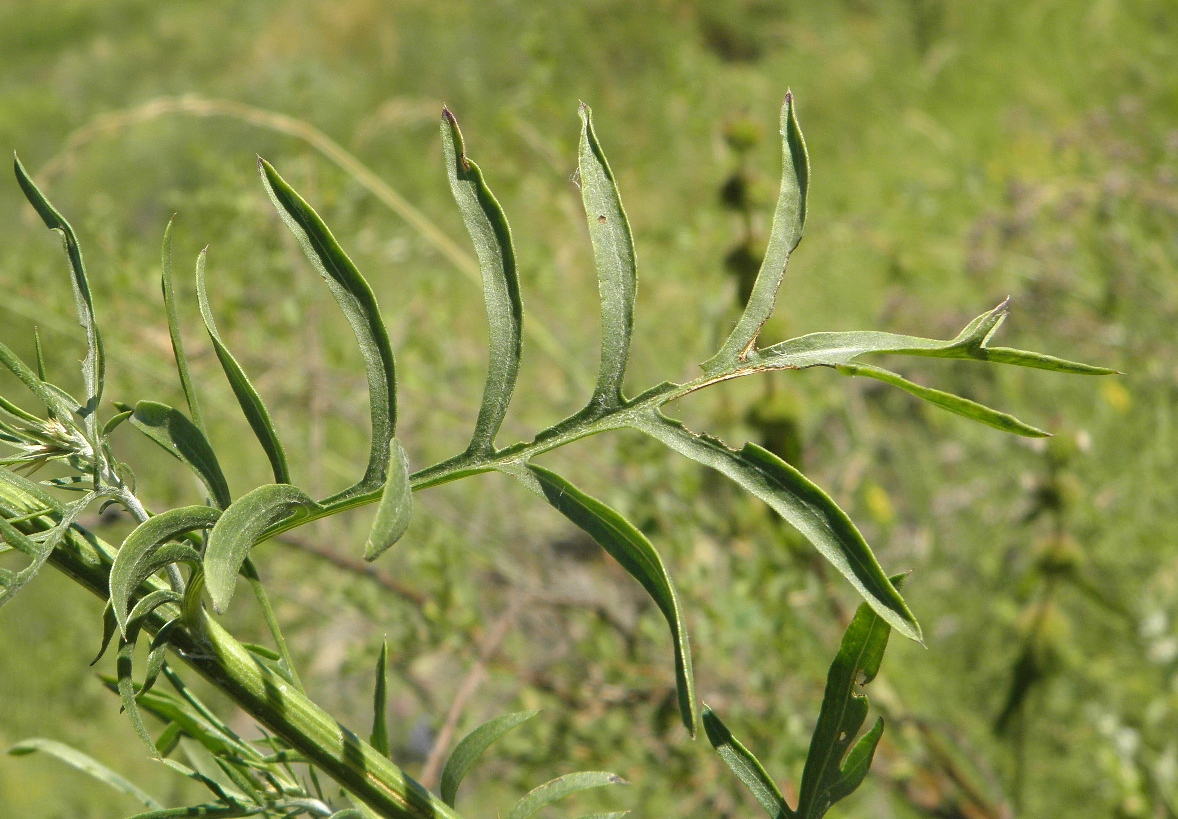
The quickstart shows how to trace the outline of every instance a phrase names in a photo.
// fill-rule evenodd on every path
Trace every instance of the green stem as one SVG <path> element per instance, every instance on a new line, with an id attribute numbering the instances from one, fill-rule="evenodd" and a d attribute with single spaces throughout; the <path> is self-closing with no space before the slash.
<path id="1" fill-rule="evenodd" d="M 295 749 L 386 819 L 460 819 L 458 814 L 302 694 L 292 684 L 260 663 L 213 619 L 205 617 L 199 634 L 186 627 L 173 629 L 170 642 L 178 655 L 192 668 L 266 728 L 288 742 Z M 49 562 L 102 599 L 109 597 L 109 574 L 116 550 L 96 536 L 73 528 L 54 551 Z M 35 498 L 8 483 L 0 483 L 0 506 L 6 516 L 27 516 L 42 506 Z M 180 612 L 173 606 L 160 606 L 150 617 L 145 627 L 152 634 Z M 50 528 L 49 512 L 43 518 L 27 521 L 20 527 L 30 534 Z M 139 588 L 138 597 L 165 586 L 153 577 Z"/>
<path id="2" fill-rule="evenodd" d="M 430 488 L 471 476 L 526 462 L 532 458 L 580 439 L 604 432 L 629 427 L 640 416 L 694 392 L 723 381 L 762 371 L 782 368 L 760 364 L 747 364 L 722 373 L 707 374 L 684 384 L 665 382 L 617 406 L 604 411 L 590 412 L 588 408 L 537 434 L 531 443 L 521 442 L 484 456 L 472 455 L 466 452 L 410 475 L 410 488 L 415 491 Z M 380 501 L 384 487 L 319 507 L 295 518 L 282 521 L 267 529 L 260 540 L 265 540 L 310 522 L 332 516 L 341 512 Z"/>

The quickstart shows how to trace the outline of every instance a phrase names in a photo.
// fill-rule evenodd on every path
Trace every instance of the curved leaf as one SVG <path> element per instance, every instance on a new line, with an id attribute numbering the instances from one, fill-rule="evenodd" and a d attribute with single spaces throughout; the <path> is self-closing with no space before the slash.
<path id="1" fill-rule="evenodd" d="M 704 703 L 702 710 L 702 722 L 709 741 L 725 763 L 746 786 L 772 819 L 792 819 L 795 815 L 777 786 L 758 759 L 739 742 L 714 712 Z"/>
<path id="2" fill-rule="evenodd" d="M 520 799 L 505 819 L 526 819 L 544 807 L 577 792 L 610 785 L 625 785 L 630 783 L 615 774 L 607 772 L 578 772 L 556 778 L 534 789 Z"/>
<path id="3" fill-rule="evenodd" d="M 870 731 L 861 738 L 843 763 L 843 757 L 867 717 L 869 705 L 867 697 L 856 692 L 857 687 L 869 684 L 877 674 L 888 642 L 890 627 L 865 604 L 860 606 L 845 632 L 838 652 L 830 667 L 821 711 L 813 733 L 799 791 L 798 818 L 803 819 L 820 819 L 832 804 L 848 795 L 857 788 L 867 774 L 874 752 L 883 731 L 883 722 L 880 718 Z M 890 580 L 898 588 L 903 586 L 906 575 L 897 575 Z"/>
<path id="4" fill-rule="evenodd" d="M 128 609 L 131 596 L 144 580 L 165 566 L 178 562 L 186 562 L 198 567 L 201 562 L 199 554 L 190 544 L 166 542 L 189 532 L 213 527 L 222 514 L 220 510 L 206 506 L 193 505 L 166 511 L 143 522 L 127 536 L 119 550 L 111 567 L 109 583 L 111 605 L 122 636 L 127 637 Z"/>
<path id="5" fill-rule="evenodd" d="M 410 525 L 412 514 L 412 492 L 406 454 L 400 442 L 395 438 L 389 442 L 390 456 L 388 460 L 388 473 L 374 520 L 364 548 L 364 560 L 373 561 L 394 544 L 404 535 Z"/>
<path id="6" fill-rule="evenodd" d="M 635 254 L 631 229 L 620 199 L 615 180 L 594 131 L 589 107 L 583 104 L 579 108 L 582 124 L 578 156 L 580 186 L 597 268 L 602 320 L 600 371 L 590 406 L 598 408 L 615 407 L 623 402 L 622 387 L 630 347 L 637 282 Z"/>
<path id="7" fill-rule="evenodd" d="M 83 383 L 87 398 L 81 414 L 85 418 L 88 436 L 92 444 L 98 440 L 97 411 L 101 398 L 105 373 L 105 363 L 101 338 L 95 321 L 91 295 L 79 245 L 72 227 L 45 197 L 27 173 L 19 159 L 14 155 L 14 167 L 18 182 L 27 199 L 37 212 L 47 227 L 60 233 L 73 275 L 71 280 L 79 322 L 87 336 L 87 352 L 82 365 Z"/>
<path id="8" fill-rule="evenodd" d="M 213 448 L 199 427 L 182 413 L 171 406 L 153 401 L 141 401 L 136 404 L 130 423 L 195 472 L 206 488 L 215 505 L 222 510 L 232 503 L 228 485 Z"/>
<path id="9" fill-rule="evenodd" d="M 133 798 L 148 808 L 162 809 L 162 804 L 134 784 L 82 752 L 62 743 L 53 740 L 40 738 L 30 738 L 22 741 L 8 749 L 7 753 L 15 757 L 39 752 L 47 754 Z"/>
<path id="10" fill-rule="evenodd" d="M 514 250 L 509 226 L 502 209 L 485 182 L 480 168 L 467 157 L 457 121 L 448 109 L 443 108 L 441 130 L 448 180 L 479 259 L 488 319 L 489 339 L 488 371 L 481 405 L 468 452 L 486 454 L 494 451 L 494 440 L 509 405 L 516 382 L 521 354 L 523 311 Z"/>
<path id="11" fill-rule="evenodd" d="M 268 457 L 277 483 L 290 483 L 289 474 L 285 453 L 272 421 L 263 401 L 241 367 L 222 340 L 218 332 L 206 292 L 205 274 L 207 247 L 199 254 L 196 269 L 196 281 L 199 309 L 207 331 L 213 344 L 215 352 L 241 408 Z"/>
<path id="12" fill-rule="evenodd" d="M 203 561 L 205 581 L 217 613 L 224 613 L 233 595 L 238 573 L 253 546 L 268 527 L 302 511 L 313 509 L 316 505 L 303 491 L 289 484 L 271 484 L 256 488 L 231 504 L 219 518 L 209 534 Z"/>
<path id="13" fill-rule="evenodd" d="M 171 233 L 176 216 L 172 216 L 166 227 L 161 250 L 161 286 L 169 335 L 179 378 L 192 421 L 203 433 L 204 426 L 197 396 L 189 373 L 180 330 L 174 294 Z"/>
<path id="14" fill-rule="evenodd" d="M 139 633 L 147 616 L 159 606 L 179 601 L 179 595 L 169 589 L 160 589 L 150 593 L 137 602 L 128 619 L 124 637 L 121 639 L 116 660 L 117 690 L 125 710 L 137 735 L 144 742 L 153 758 L 158 758 L 158 750 L 143 721 L 137 700 L 137 691 L 132 678 L 134 658 Z"/>
<path id="15" fill-rule="evenodd" d="M 379 486 L 387 471 L 389 442 L 395 433 L 396 415 L 395 368 L 392 348 L 374 295 L 369 285 L 340 246 L 326 225 L 311 207 L 283 180 L 269 163 L 259 157 L 259 169 L 264 186 L 283 220 L 295 236 L 307 257 L 327 284 L 354 332 L 365 364 L 368 383 L 372 434 L 369 461 L 364 475 L 356 485 L 328 500 L 336 500 L 369 491 Z"/>
<path id="16" fill-rule="evenodd" d="M 502 715 L 484 723 L 469 733 L 457 744 L 447 760 L 442 772 L 440 782 L 440 794 L 443 801 L 451 807 L 455 807 L 457 791 L 463 779 L 477 760 L 488 747 L 511 730 L 538 714 L 538 709 Z"/>
<path id="17" fill-rule="evenodd" d="M 956 414 L 1013 434 L 1034 438 L 1051 437 L 1049 433 L 1029 425 L 1010 415 L 954 394 L 916 384 L 891 371 L 867 365 L 848 364 L 835 367 L 839 373 L 848 376 L 866 376 L 897 387 L 919 398 Z"/>
<path id="18" fill-rule="evenodd" d="M 766 450 L 751 443 L 738 452 L 730 449 L 717 439 L 696 434 L 656 411 L 634 416 L 633 425 L 683 455 L 720 472 L 766 503 L 809 540 L 887 622 L 912 639 L 921 641 L 920 627 L 901 596 L 892 585 L 866 542 L 851 520 L 829 496 L 797 470 Z"/>
<path id="19" fill-rule="evenodd" d="M 613 509 L 585 493 L 557 474 L 541 467 L 529 464 L 525 469 L 511 472 L 596 541 L 646 589 L 664 616 L 670 628 L 674 648 L 678 704 L 682 722 L 691 734 L 695 735 L 694 679 L 688 635 L 677 593 L 660 556 L 648 539 L 634 526 Z"/>
<path id="20" fill-rule="evenodd" d="M 1009 314 L 1009 300 L 1004 300 L 998 306 L 974 319 L 952 340 L 939 340 L 875 331 L 827 332 L 814 333 L 781 342 L 754 353 L 749 358 L 749 364 L 755 367 L 778 369 L 802 369 L 815 366 L 835 366 L 850 363 L 860 356 L 872 353 L 986 361 L 1075 374 L 1096 375 L 1116 374 L 1115 370 L 1070 361 L 1043 354 L 999 347 L 989 347 L 988 343 Z"/>
<path id="21" fill-rule="evenodd" d="M 118 623 L 115 617 L 112 602 L 108 599 L 104 607 L 103 614 L 103 633 L 99 650 L 94 658 L 89 665 L 94 667 L 105 653 L 114 634 L 118 629 Z"/>
<path id="22" fill-rule="evenodd" d="M 719 372 L 733 367 L 745 359 L 754 347 L 758 333 L 773 311 L 790 256 L 801 240 L 806 218 L 806 206 L 810 169 L 806 147 L 797 119 L 792 92 L 787 92 L 780 116 L 783 156 L 783 176 L 767 248 L 746 306 L 736 326 L 717 354 L 702 365 L 706 372 Z"/>

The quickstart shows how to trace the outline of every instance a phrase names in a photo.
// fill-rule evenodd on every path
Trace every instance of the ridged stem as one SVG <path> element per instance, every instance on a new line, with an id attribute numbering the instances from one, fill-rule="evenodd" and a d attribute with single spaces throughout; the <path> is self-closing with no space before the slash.
<path id="1" fill-rule="evenodd" d="M 339 723 L 286 680 L 263 665 L 213 619 L 206 616 L 201 635 L 182 627 L 172 630 L 169 640 L 179 657 L 257 721 L 285 741 L 385 819 L 459 819 L 459 815 L 368 744 Z M 75 527 L 54 551 L 49 562 L 104 601 L 109 595 L 109 574 L 116 550 L 100 539 Z M 34 497 L 7 483 L 0 483 L 0 514 L 11 519 L 29 515 L 44 507 Z M 180 612 L 172 606 L 161 606 L 151 616 L 145 627 L 152 634 Z M 29 534 L 47 530 L 54 524 L 48 511 L 43 516 L 25 520 L 18 527 Z M 151 578 L 138 591 L 137 598 L 165 586 Z"/>

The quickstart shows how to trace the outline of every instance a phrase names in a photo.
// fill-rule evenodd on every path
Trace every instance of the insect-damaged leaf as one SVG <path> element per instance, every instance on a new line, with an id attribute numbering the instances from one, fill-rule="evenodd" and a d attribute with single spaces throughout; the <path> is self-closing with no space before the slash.
<path id="1" fill-rule="evenodd" d="M 228 485 L 212 446 L 199 428 L 181 412 L 165 404 L 149 401 L 140 401 L 136 405 L 130 420 L 133 425 L 168 452 L 191 468 L 204 485 L 216 506 L 222 510 L 231 503 Z"/>
<path id="2" fill-rule="evenodd" d="M 635 255 L 631 229 L 620 199 L 615 180 L 593 128 L 590 108 L 582 103 L 580 107 L 582 126 L 578 155 L 578 167 L 581 191 L 597 268 L 602 321 L 600 370 L 590 407 L 601 409 L 617 406 L 622 402 L 622 386 L 630 347 L 637 282 Z"/>
<path id="3" fill-rule="evenodd" d="M 494 451 L 494 440 L 510 402 L 517 378 L 520 360 L 523 313 L 515 256 L 509 225 L 502 209 L 485 182 L 481 169 L 467 157 L 460 130 L 452 113 L 444 107 L 441 128 L 444 156 L 450 186 L 479 259 L 488 319 L 489 339 L 489 361 L 482 401 L 469 449 L 470 453 L 484 454 Z"/>
<path id="4" fill-rule="evenodd" d="M 746 786 L 772 819 L 792 819 L 795 815 L 777 786 L 758 759 L 737 740 L 710 707 L 704 704 L 702 710 L 702 722 L 709 741 L 725 763 Z"/>
<path id="5" fill-rule="evenodd" d="M 687 630 L 677 593 L 660 555 L 646 537 L 639 530 L 612 508 L 583 492 L 562 477 L 544 468 L 529 464 L 526 468 L 509 471 L 589 535 L 600 545 L 647 590 L 664 616 L 670 629 L 674 649 L 678 704 L 681 720 L 691 734 L 695 736 L 694 678 Z"/>
<path id="6" fill-rule="evenodd" d="M 511 730 L 538 714 L 538 710 L 532 710 L 502 715 L 484 723 L 465 736 L 455 747 L 444 766 L 440 781 L 440 794 L 443 801 L 451 807 L 455 807 L 457 791 L 463 779 L 484 751 L 492 744 Z"/>
<path id="7" fill-rule="evenodd" d="M 552 780 L 534 789 L 524 796 L 511 810 L 505 819 L 526 819 L 544 807 L 577 792 L 610 785 L 625 785 L 629 783 L 614 773 L 590 771 L 567 774 Z"/>
<path id="8" fill-rule="evenodd" d="M 299 513 L 315 508 L 316 504 L 301 490 L 289 484 L 271 484 L 256 488 L 230 505 L 220 517 L 210 532 L 203 560 L 205 581 L 216 613 L 224 613 L 234 593 L 238 573 L 250 550 L 268 527 Z"/>
<path id="9" fill-rule="evenodd" d="M 882 718 L 846 753 L 868 715 L 869 702 L 865 695 L 856 693 L 856 687 L 870 683 L 878 673 L 890 634 L 890 626 L 865 604 L 860 606 L 844 634 L 840 648 L 829 670 L 821 711 L 813 733 L 800 787 L 797 815 L 801 819 L 820 819 L 833 804 L 853 792 L 861 783 L 868 772 L 876 747 L 883 732 Z M 891 582 L 898 588 L 903 586 L 905 575 L 891 577 Z"/>
<path id="10" fill-rule="evenodd" d="M 259 169 L 263 183 L 280 216 L 293 233 L 309 260 L 325 281 L 355 333 L 365 365 L 368 380 L 372 437 L 368 464 L 364 475 L 357 484 L 329 499 L 336 500 L 369 491 L 379 486 L 386 475 L 390 441 L 395 433 L 396 415 L 395 370 L 392 349 L 375 297 L 370 287 L 319 216 L 278 174 L 268 162 L 259 157 Z"/>
<path id="11" fill-rule="evenodd" d="M 801 369 L 816 366 L 834 366 L 851 363 L 860 356 L 872 353 L 879 353 L 954 359 L 971 359 L 1075 374 L 1096 375 L 1116 374 L 1115 370 L 1065 360 L 1043 354 L 1007 348 L 989 346 L 989 342 L 1010 312 L 1007 299 L 993 309 L 975 318 L 952 340 L 939 340 L 875 331 L 827 332 L 814 333 L 781 342 L 752 354 L 748 362 L 751 366 L 778 369 Z"/>
<path id="12" fill-rule="evenodd" d="M 364 560 L 373 561 L 399 540 L 408 529 L 412 514 L 412 493 L 406 454 L 399 441 L 394 438 L 389 442 L 390 454 L 388 461 L 388 473 L 374 520 L 364 550 Z"/>
<path id="13" fill-rule="evenodd" d="M 836 366 L 838 373 L 849 376 L 866 376 L 897 387 L 919 398 L 956 414 L 1013 434 L 1035 438 L 1050 437 L 1049 433 L 1029 425 L 1010 415 L 954 394 L 916 384 L 891 371 L 868 365 L 854 364 Z"/>
<path id="14" fill-rule="evenodd" d="M 14 154 L 14 167 L 18 182 L 26 197 L 47 227 L 60 233 L 72 272 L 72 284 L 79 321 L 87 336 L 87 352 L 82 364 L 83 383 L 87 398 L 81 413 L 85 419 L 88 439 L 93 443 L 98 440 L 97 409 L 101 399 L 105 374 L 105 364 L 102 341 L 95 320 L 91 295 L 79 245 L 72 227 L 45 197 L 27 173 L 19 159 Z"/>
<path id="15" fill-rule="evenodd" d="M 885 620 L 906 636 L 919 641 L 921 637 L 920 627 L 901 596 L 891 584 L 867 543 L 848 516 L 829 496 L 797 470 L 766 450 L 751 443 L 739 451 L 731 450 L 717 439 L 696 434 L 656 411 L 635 416 L 634 426 L 683 455 L 720 472 L 766 503 L 809 540 Z"/>
<path id="16" fill-rule="evenodd" d="M 198 567 L 201 562 L 199 553 L 189 544 L 167 542 L 186 533 L 212 527 L 222 515 L 220 510 L 206 506 L 193 505 L 169 510 L 146 520 L 128 535 L 119 550 L 111 567 L 109 583 L 111 607 L 121 632 L 126 637 L 130 597 L 145 579 L 164 567 L 177 562 L 185 562 Z"/>
<path id="17" fill-rule="evenodd" d="M 133 798 L 148 808 L 162 809 L 163 805 L 134 784 L 82 752 L 67 745 L 53 740 L 40 738 L 32 738 L 21 741 L 7 750 L 7 754 L 14 756 L 21 756 L 39 752 L 47 754 L 84 773 Z"/>
<path id="18" fill-rule="evenodd" d="M 806 218 L 806 204 L 810 170 L 806 146 L 797 121 L 793 95 L 788 91 L 780 115 L 783 156 L 783 176 L 767 248 L 748 301 L 736 326 L 717 354 L 702 365 L 707 373 L 716 372 L 735 367 L 753 348 L 759 331 L 772 313 L 790 256 L 801 240 Z"/>
<path id="19" fill-rule="evenodd" d="M 202 318 L 218 359 L 243 412 L 268 457 L 276 482 L 285 484 L 290 482 L 285 453 L 269 414 L 260 396 L 237 361 L 222 340 L 218 332 L 208 299 L 205 282 L 207 247 L 199 254 L 196 267 L 196 282 L 199 308 Z"/>

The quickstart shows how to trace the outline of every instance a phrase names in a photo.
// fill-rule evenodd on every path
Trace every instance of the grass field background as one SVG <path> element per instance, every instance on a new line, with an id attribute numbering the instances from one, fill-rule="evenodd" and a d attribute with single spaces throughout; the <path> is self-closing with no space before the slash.
<path id="1" fill-rule="evenodd" d="M 268 471 L 200 330 L 190 269 L 204 245 L 219 327 L 259 387 L 282 430 L 297 482 L 319 497 L 353 482 L 368 450 L 363 366 L 344 320 L 274 213 L 257 176 L 255 155 L 265 156 L 318 210 L 376 290 L 397 353 L 402 439 L 416 468 L 465 447 L 486 368 L 482 293 L 436 236 L 472 254 L 442 168 L 437 117 L 447 103 L 513 225 L 529 325 L 519 389 L 499 442 L 524 439 L 583 404 L 596 364 L 599 318 L 591 254 L 575 184 L 578 100 L 589 103 L 634 229 L 641 276 L 628 392 L 693 374 L 737 316 L 726 258 L 742 240 L 742 217 L 723 206 L 720 189 L 739 170 L 751 205 L 753 245 L 764 243 L 781 165 L 776 116 L 787 87 L 794 92 L 813 167 L 807 228 L 765 335 L 771 341 L 818 330 L 877 329 L 944 337 L 1010 295 L 1004 343 L 1115 367 L 1126 375 L 1098 380 L 938 361 L 893 362 L 906 376 L 981 400 L 1059 434 L 1041 447 L 944 413 L 880 385 L 813 370 L 727 384 L 674 406 L 678 417 L 735 445 L 754 439 L 789 454 L 853 516 L 889 571 L 913 570 L 905 593 L 925 628 L 927 648 L 895 640 L 871 693 L 890 723 L 869 784 L 834 811 L 841 816 L 1173 816 L 1178 808 L 1178 505 L 1174 484 L 1178 373 L 1178 7 L 1164 0 L 951 3 L 940 0 L 484 2 L 392 0 L 0 3 L 0 147 L 16 151 L 80 234 L 109 351 L 109 398 L 180 403 L 158 288 L 160 238 L 173 212 L 186 339 L 219 454 L 235 494 L 266 481 Z M 459 722 L 461 731 L 506 710 L 546 709 L 489 755 L 463 792 L 465 814 L 491 817 L 530 787 L 571 769 L 614 769 L 634 786 L 563 810 L 630 807 L 640 816 L 753 816 L 759 810 L 701 740 L 690 742 L 673 717 L 671 657 L 662 619 L 620 569 L 507 481 L 482 476 L 422 494 L 411 534 L 376 566 L 417 595 L 411 600 L 288 544 L 269 543 L 256 553 L 314 697 L 362 733 L 370 722 L 372 670 L 382 634 L 390 640 L 395 759 L 416 775 L 461 683 L 514 597 L 528 593 Z M 543 460 L 638 523 L 665 555 L 687 606 L 701 693 L 782 781 L 796 783 L 851 591 L 758 503 L 631 433 L 576 444 Z M 101 603 L 49 571 L 0 614 L 0 747 L 34 734 L 71 742 L 175 805 L 200 797 L 144 754 L 116 701 L 87 665 L 100 637 Z M 0 339 L 29 356 L 39 324 L 52 374 L 72 385 L 83 348 L 61 253 L 11 181 L 0 183 Z M 0 816 L 83 819 L 129 815 L 134 804 L 48 759 L 0 757 Z M 119 444 L 152 508 L 200 501 L 194 482 L 127 428 Z M 311 127 L 351 154 L 433 225 L 423 232 L 305 139 Z M 299 531 L 303 544 L 358 558 L 372 513 L 363 510 Z M 238 633 L 261 640 L 260 620 L 242 599 L 226 617 Z M 129 522 L 90 519 L 100 535 L 117 541 Z M 724 135 L 752 135 L 744 155 Z"/>

